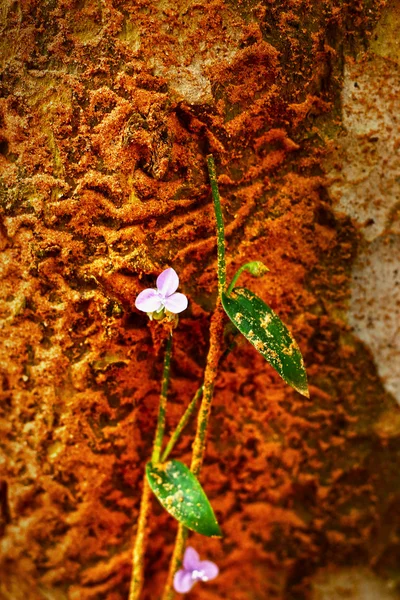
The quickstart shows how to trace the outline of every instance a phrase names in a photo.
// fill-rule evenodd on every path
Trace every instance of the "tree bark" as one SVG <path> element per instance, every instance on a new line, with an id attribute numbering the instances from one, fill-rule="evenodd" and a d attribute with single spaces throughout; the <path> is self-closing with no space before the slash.
<path id="1" fill-rule="evenodd" d="M 367 104 L 350 96 L 361 77 L 381 73 L 372 85 L 377 95 L 387 85 L 380 107 L 383 115 L 398 85 L 398 56 L 395 49 L 398 3 L 316 0 L 226 1 L 84 0 L 2 0 L 0 47 L 2 66 L 0 110 L 0 278 L 1 353 L 0 600 L 126 600 L 129 589 L 134 526 L 138 515 L 144 466 L 151 453 L 163 361 L 146 317 L 135 310 L 134 299 L 166 266 L 173 266 L 190 301 L 175 335 L 167 426 L 172 431 L 200 383 L 207 350 L 209 322 L 217 291 L 214 219 L 205 156 L 215 154 L 227 236 L 227 266 L 230 277 L 245 261 L 262 260 L 271 270 L 262 280 L 243 275 L 243 283 L 264 299 L 290 327 L 303 350 L 310 383 L 310 401 L 288 388 L 249 344 L 243 342 L 223 363 L 216 387 L 202 481 L 225 534 L 222 541 L 193 536 L 190 542 L 220 566 L 220 576 L 211 583 L 194 586 L 192 600 L 325 599 L 339 597 L 338 584 L 350 590 L 348 598 L 364 598 L 362 589 L 376 590 L 379 599 L 399 598 L 399 559 L 400 421 L 394 384 L 384 387 L 400 355 L 391 340 L 395 320 L 379 343 L 387 351 L 380 363 L 367 333 L 385 311 L 386 298 L 396 296 L 395 275 L 386 277 L 385 295 L 355 287 L 355 272 L 371 280 L 362 263 L 379 244 L 378 258 L 389 248 L 390 262 L 399 246 L 398 205 L 382 185 L 385 225 L 368 238 L 366 221 L 375 216 L 374 200 L 365 195 L 365 214 L 354 210 L 351 162 L 363 139 L 365 161 L 380 160 L 371 139 L 386 128 L 395 152 L 399 138 L 398 122 L 381 117 L 377 133 L 349 124 L 348 114 Z M 177 525 L 154 501 L 143 599 L 154 600 L 161 595 Z M 192 423 L 173 454 L 189 464 L 194 428 Z M 379 297 L 379 303 L 368 321 L 365 311 Z"/>

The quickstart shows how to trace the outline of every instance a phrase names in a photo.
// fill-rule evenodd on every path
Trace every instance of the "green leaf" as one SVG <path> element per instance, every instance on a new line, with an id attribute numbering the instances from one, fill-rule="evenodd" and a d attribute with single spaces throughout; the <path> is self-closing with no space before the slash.
<path id="1" fill-rule="evenodd" d="M 175 460 L 155 465 L 149 462 L 146 466 L 146 474 L 150 486 L 159 501 L 168 513 L 188 528 L 206 536 L 222 536 L 212 508 L 199 482 L 185 464 Z"/>
<path id="2" fill-rule="evenodd" d="M 287 383 L 303 395 L 309 397 L 306 372 L 300 350 L 296 342 L 287 328 L 273 310 L 247 288 L 235 288 L 230 296 L 225 293 L 222 294 L 222 305 L 229 318 L 246 338 L 271 365 Z"/>

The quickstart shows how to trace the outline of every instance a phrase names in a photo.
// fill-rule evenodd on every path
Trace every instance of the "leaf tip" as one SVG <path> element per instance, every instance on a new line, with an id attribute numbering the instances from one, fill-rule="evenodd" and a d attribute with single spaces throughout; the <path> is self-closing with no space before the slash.
<path id="1" fill-rule="evenodd" d="M 310 398 L 310 393 L 307 385 L 304 387 L 296 387 L 295 389 L 302 395 L 308 398 Z"/>
<path id="2" fill-rule="evenodd" d="M 222 531 L 221 530 L 217 522 L 215 524 L 215 528 L 214 532 L 209 536 L 212 538 L 216 538 L 218 539 L 223 537 Z"/>

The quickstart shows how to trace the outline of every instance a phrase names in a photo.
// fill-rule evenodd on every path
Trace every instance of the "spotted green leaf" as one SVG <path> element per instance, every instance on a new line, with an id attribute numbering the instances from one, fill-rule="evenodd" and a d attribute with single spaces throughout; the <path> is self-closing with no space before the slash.
<path id="1" fill-rule="evenodd" d="M 197 479 L 183 463 L 175 460 L 155 465 L 149 462 L 146 466 L 146 474 L 150 486 L 159 501 L 168 513 L 188 528 L 201 534 L 213 537 L 222 535 L 212 508 L 206 495 Z"/>
<path id="2" fill-rule="evenodd" d="M 306 372 L 300 350 L 296 342 L 287 328 L 273 310 L 252 292 L 245 288 L 235 288 L 230 295 L 222 293 L 222 305 L 229 318 L 244 336 L 272 366 L 287 383 L 303 395 L 309 397 Z"/>

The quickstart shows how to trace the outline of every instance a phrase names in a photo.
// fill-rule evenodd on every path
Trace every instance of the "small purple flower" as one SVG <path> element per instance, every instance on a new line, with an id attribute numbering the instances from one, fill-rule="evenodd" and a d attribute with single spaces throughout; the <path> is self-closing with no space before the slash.
<path id="1" fill-rule="evenodd" d="M 136 299 L 135 304 L 136 308 L 147 313 L 159 313 L 164 309 L 172 313 L 177 314 L 187 309 L 188 301 L 185 295 L 181 293 L 176 293 L 179 283 L 179 279 L 177 274 L 173 268 L 168 268 L 161 273 L 157 279 L 157 289 L 148 288 L 142 291 Z"/>
<path id="2" fill-rule="evenodd" d="M 196 582 L 201 581 L 208 581 L 214 579 L 219 574 L 219 568 L 215 563 L 206 560 L 201 561 L 197 552 L 193 547 L 188 546 L 185 551 L 183 562 L 183 569 L 178 570 L 175 574 L 173 584 L 176 592 L 184 594 L 190 591 Z"/>

